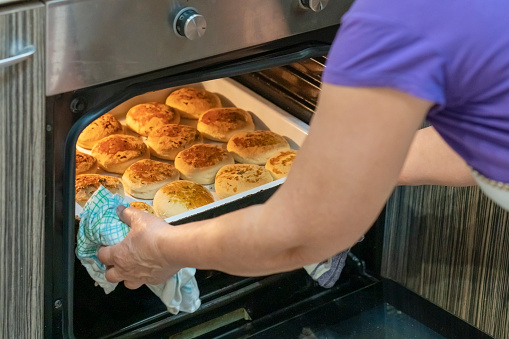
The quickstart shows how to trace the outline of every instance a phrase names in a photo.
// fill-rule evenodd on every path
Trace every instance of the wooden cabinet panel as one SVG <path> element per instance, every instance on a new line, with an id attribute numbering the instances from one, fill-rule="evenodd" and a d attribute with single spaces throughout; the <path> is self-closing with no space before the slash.
<path id="1" fill-rule="evenodd" d="M 509 290 L 509 258 L 507 247 L 509 240 L 509 214 L 488 199 L 477 187 L 455 188 L 432 186 L 422 187 L 399 187 L 393 194 L 387 206 L 383 267 L 383 275 L 399 282 L 438 305 L 497 338 L 507 338 L 509 331 L 509 310 L 508 306 Z"/>
<path id="2" fill-rule="evenodd" d="M 44 6 L 41 2 L 32 4 L 0 8 L 0 60 L 10 56 L 16 51 L 27 45 L 35 45 L 36 53 L 26 61 L 7 67 L 0 67 L 0 338 L 39 338 L 43 336 L 43 274 L 44 202 L 44 135 L 45 131 L 44 108 Z"/>

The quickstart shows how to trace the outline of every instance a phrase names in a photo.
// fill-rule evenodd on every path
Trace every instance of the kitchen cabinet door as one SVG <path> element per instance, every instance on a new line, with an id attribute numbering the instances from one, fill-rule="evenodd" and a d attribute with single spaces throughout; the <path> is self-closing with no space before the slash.
<path id="1" fill-rule="evenodd" d="M 402 284 L 443 308 L 496 338 L 507 338 L 509 332 L 508 309 L 509 272 L 509 257 L 507 253 L 507 244 L 509 240 L 509 214 L 486 197 L 478 187 L 461 187 L 417 186 L 419 187 L 400 187 L 396 189 L 387 205 L 382 274 Z"/>
<path id="2" fill-rule="evenodd" d="M 44 173 L 44 140 L 45 132 L 44 113 L 45 101 L 43 76 L 44 72 L 44 5 L 38 1 L 24 4 L 0 7 L 0 338 L 39 338 L 43 336 L 43 285 Z M 26 59 L 20 62 L 15 57 L 25 53 Z M 33 46 L 36 52 L 31 55 L 32 50 L 26 46 Z"/>

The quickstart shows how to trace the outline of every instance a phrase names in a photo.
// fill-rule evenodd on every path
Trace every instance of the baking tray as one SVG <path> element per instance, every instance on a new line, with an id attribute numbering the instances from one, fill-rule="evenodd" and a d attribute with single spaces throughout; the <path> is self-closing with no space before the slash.
<path id="1" fill-rule="evenodd" d="M 256 130 L 270 130 L 285 137 L 290 145 L 291 149 L 298 150 L 307 135 L 309 127 L 308 125 L 249 89 L 229 78 L 224 78 L 172 88 L 150 92 L 134 97 L 112 109 L 109 113 L 115 116 L 124 125 L 126 134 L 139 136 L 127 127 L 125 121 L 125 116 L 128 110 L 135 105 L 154 101 L 164 103 L 169 94 L 180 87 L 201 87 L 220 96 L 223 107 L 235 106 L 249 111 L 252 115 Z M 215 202 L 165 219 L 169 223 L 195 215 L 253 194 L 279 186 L 284 182 L 286 178 L 283 178 L 224 199 L 219 199 L 214 189 L 214 185 L 204 185 L 213 195 Z M 126 193 L 125 198 L 126 202 L 142 201 L 152 206 L 152 200 L 144 200 L 135 198 Z M 181 119 L 180 124 L 196 127 L 197 120 Z M 108 172 L 98 169 L 97 173 L 118 177 L 122 175 Z M 204 143 L 215 144 L 226 148 L 226 143 L 216 142 L 204 139 Z M 82 207 L 75 203 L 75 214 L 78 215 L 82 211 Z M 166 160 L 151 156 L 151 159 L 163 162 L 173 163 L 173 161 Z M 87 154 L 91 151 L 77 146 L 77 150 Z M 141 138 L 146 142 L 146 137 Z"/>

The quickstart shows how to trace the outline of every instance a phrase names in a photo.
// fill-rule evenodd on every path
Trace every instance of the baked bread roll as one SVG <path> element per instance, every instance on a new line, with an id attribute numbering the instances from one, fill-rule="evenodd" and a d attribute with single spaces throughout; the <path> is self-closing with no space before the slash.
<path id="1" fill-rule="evenodd" d="M 289 150 L 290 146 L 284 137 L 271 131 L 263 130 L 250 132 L 241 132 L 237 133 L 231 137 L 227 144 L 227 150 L 232 153 L 235 160 L 240 163 L 264 165 L 270 157 L 281 151 Z"/>
<path id="2" fill-rule="evenodd" d="M 186 180 L 178 180 L 170 183 L 161 188 L 156 194 L 153 201 L 153 207 L 157 215 L 162 218 L 165 219 L 208 204 L 214 202 L 213 196 L 207 189 L 200 185 Z"/>
<path id="3" fill-rule="evenodd" d="M 107 113 L 97 119 L 87 126 L 80 134 L 77 141 L 77 145 L 86 149 L 92 149 L 95 144 L 100 140 L 105 137 L 115 134 L 124 134 L 124 129 L 121 123 L 112 114 Z"/>
<path id="4" fill-rule="evenodd" d="M 132 207 L 136 208 L 145 212 L 151 214 L 155 215 L 155 211 L 154 211 L 153 207 L 148 204 L 144 202 L 140 202 L 136 201 L 138 202 L 131 202 L 128 204 Z"/>
<path id="5" fill-rule="evenodd" d="M 199 184 L 213 184 L 216 174 L 222 166 L 229 164 L 234 164 L 234 160 L 227 150 L 219 146 L 208 144 L 196 144 L 178 154 L 175 159 L 175 167 L 181 172 L 181 178 L 192 181 Z"/>
<path id="6" fill-rule="evenodd" d="M 167 124 L 154 129 L 148 136 L 147 141 L 151 155 L 155 156 L 162 159 L 174 160 L 177 154 L 187 148 L 195 144 L 200 143 L 203 141 L 202 135 L 195 128 L 185 125 Z"/>
<path id="7" fill-rule="evenodd" d="M 177 111 L 167 105 L 156 102 L 151 102 L 149 103 L 139 104 L 129 109 L 126 115 L 126 123 L 129 128 L 135 132 L 143 136 L 147 136 L 154 129 L 165 124 L 178 124 L 180 121 L 180 116 Z"/>
<path id="8" fill-rule="evenodd" d="M 94 193 L 101 185 L 107 189 L 113 194 L 117 194 L 124 197 L 124 192 L 122 183 L 120 178 L 105 175 L 95 174 L 82 174 L 76 176 L 75 183 L 75 199 L 78 204 L 83 207 L 89 199 Z"/>
<path id="9" fill-rule="evenodd" d="M 122 177 L 125 193 L 140 199 L 153 199 L 157 191 L 166 184 L 179 179 L 179 172 L 172 164 L 160 162 L 148 159 L 144 159 L 136 162 L 126 169 Z"/>
<path id="10" fill-rule="evenodd" d="M 289 150 L 287 151 L 283 151 L 279 152 L 267 160 L 265 167 L 271 174 L 274 180 L 280 179 L 287 176 L 290 170 L 297 153 L 297 151 L 293 150 Z"/>
<path id="11" fill-rule="evenodd" d="M 206 111 L 212 108 L 217 108 L 222 106 L 219 96 L 202 88 L 187 87 L 176 90 L 169 95 L 166 100 L 166 105 L 170 106 L 177 110 L 182 118 L 193 119 L 197 119 Z"/>
<path id="12" fill-rule="evenodd" d="M 235 164 L 231 165 L 227 165 L 221 168 L 217 174 L 215 180 L 215 191 L 221 199 L 229 197 L 234 195 L 273 181 L 273 179 L 269 171 L 259 165 L 249 164 Z"/>
<path id="13" fill-rule="evenodd" d="M 197 129 L 205 138 L 216 141 L 227 142 L 235 133 L 243 131 L 249 132 L 254 131 L 255 127 L 250 113 L 242 109 L 234 107 L 225 107 L 223 108 L 216 108 L 208 110 L 200 116 L 197 125 Z"/>
<path id="14" fill-rule="evenodd" d="M 100 140 L 92 149 L 91 154 L 96 158 L 100 168 L 106 171 L 114 173 L 123 174 L 128 167 L 137 161 L 144 159 L 148 159 L 150 156 L 147 145 L 143 142 L 141 138 L 134 136 L 117 134 L 106 137 Z"/>
<path id="15" fill-rule="evenodd" d="M 76 155 L 75 159 L 76 163 L 76 175 L 83 174 L 93 174 L 97 172 L 97 163 L 96 159 L 92 156 L 82 152 L 76 151 Z"/>

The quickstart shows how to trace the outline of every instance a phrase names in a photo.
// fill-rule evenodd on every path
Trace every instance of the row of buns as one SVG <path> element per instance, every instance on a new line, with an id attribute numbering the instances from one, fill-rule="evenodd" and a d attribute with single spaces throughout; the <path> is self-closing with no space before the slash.
<path id="1" fill-rule="evenodd" d="M 122 196 L 126 193 L 136 198 L 152 200 L 152 207 L 141 205 L 142 209 L 159 216 L 163 218 L 167 218 L 210 203 L 214 202 L 214 198 L 211 192 L 202 185 L 189 180 L 182 179 L 173 165 L 166 163 L 147 159 L 138 161 L 129 167 L 121 178 L 98 174 L 80 174 L 76 176 L 75 187 L 76 202 L 83 206 L 98 188 L 102 185 L 111 192 Z M 220 199 L 226 198 L 273 181 L 274 177 L 269 170 L 261 166 L 253 164 L 226 164 L 219 169 L 214 178 L 215 191 Z"/>
<path id="2" fill-rule="evenodd" d="M 186 177 L 196 177 L 195 181 L 199 183 L 208 184 L 212 183 L 212 179 L 219 168 L 223 165 L 236 162 L 250 164 L 265 165 L 269 159 L 280 152 L 290 150 L 290 146 L 284 137 L 271 131 L 263 130 L 248 132 L 238 132 L 231 137 L 225 148 L 217 145 L 202 143 L 191 131 L 192 127 L 181 125 L 163 125 L 161 129 L 168 129 L 172 131 L 181 131 L 191 142 L 186 143 L 182 142 L 179 143 L 160 138 L 158 143 L 151 139 L 151 133 L 146 144 L 141 137 L 123 134 L 114 134 L 101 139 L 93 147 L 90 154 L 94 159 L 85 159 L 84 152 L 77 153 L 76 165 L 77 173 L 86 172 L 85 162 L 89 161 L 91 167 L 95 164 L 104 171 L 122 175 L 128 167 L 139 160 L 150 159 L 151 155 L 166 160 L 174 160 L 176 168 Z M 206 176 L 200 179 L 200 175 Z"/>
<path id="3" fill-rule="evenodd" d="M 128 151 L 124 151 L 122 156 L 115 152 L 116 157 L 109 155 L 107 164 L 104 161 L 100 167 L 108 166 L 109 172 L 121 174 L 128 180 L 134 181 L 139 180 L 146 182 L 145 176 L 156 178 L 161 175 L 159 172 L 163 171 L 172 173 L 171 177 L 179 177 L 199 184 L 208 185 L 214 183 L 216 175 L 220 169 L 226 165 L 235 164 L 235 155 L 219 146 L 210 144 L 196 144 L 178 153 L 172 166 L 170 163 L 152 160 L 145 157 L 146 153 L 139 157 L 129 158 L 127 156 Z M 265 161 L 260 164 L 255 162 L 253 165 L 263 165 L 269 172 L 275 181 L 286 176 L 291 166 L 296 155 L 297 151 L 289 149 L 283 149 L 275 153 Z M 97 173 L 98 166 L 96 158 L 92 155 L 76 151 L 76 175 Z M 127 159 L 119 163 L 119 161 L 124 157 Z M 133 196 L 138 197 L 134 193 Z"/>
<path id="4" fill-rule="evenodd" d="M 141 136 L 148 137 L 151 132 L 164 125 L 173 124 L 179 124 L 181 118 L 198 120 L 196 129 L 208 140 L 227 142 L 230 137 L 238 131 L 254 131 L 254 123 L 249 112 L 237 107 L 222 107 L 221 101 L 218 95 L 201 88 L 188 87 L 176 90 L 168 96 L 165 103 L 153 102 L 138 104 L 129 109 L 126 115 L 126 124 L 129 129 Z M 96 142 L 107 136 L 125 133 L 123 126 L 114 116 L 108 113 L 97 119 L 84 129 L 77 141 L 78 146 L 88 149 L 92 149 Z"/>
<path id="5" fill-rule="evenodd" d="M 89 150 L 98 158 L 105 158 L 103 162 L 107 164 L 102 167 L 109 172 L 108 166 L 122 161 L 126 156 L 134 158 L 146 155 L 147 151 L 154 156 L 162 159 L 173 160 L 179 152 L 195 144 L 203 142 L 203 137 L 213 141 L 227 142 L 227 149 L 235 154 L 237 161 L 241 162 L 261 164 L 260 156 L 268 160 L 265 153 L 286 148 L 290 148 L 285 138 L 269 131 L 254 131 L 254 126 L 250 113 L 241 109 L 229 107 L 205 112 L 201 117 L 196 128 L 186 125 L 178 125 L 179 120 L 167 121 L 160 119 L 145 119 L 145 125 L 139 119 L 136 124 L 136 132 L 141 136 L 147 136 L 146 143 L 140 138 L 132 135 L 124 134 L 123 126 L 114 116 L 108 113 L 95 120 L 81 133 L 78 139 L 78 146 Z M 228 117 L 232 113 L 237 114 L 242 111 L 242 119 L 249 117 L 249 127 L 239 127 L 239 124 L 233 125 Z M 130 119 L 128 114 L 126 120 L 129 125 Z M 220 120 L 218 116 L 223 116 L 225 120 Z M 112 171 L 118 174 L 118 169 Z"/>

